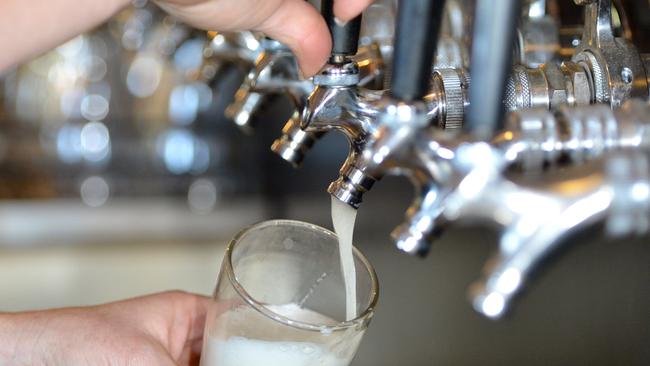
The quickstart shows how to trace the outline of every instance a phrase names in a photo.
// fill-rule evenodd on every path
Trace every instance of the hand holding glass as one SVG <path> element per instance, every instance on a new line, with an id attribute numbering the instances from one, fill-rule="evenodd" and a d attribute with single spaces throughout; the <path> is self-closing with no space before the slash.
<path id="1" fill-rule="evenodd" d="M 338 250 L 338 240 L 334 233 L 314 225 L 295 221 L 279 220 L 260 223 L 240 232 L 228 246 L 207 318 L 201 366 L 344 366 L 350 364 L 373 314 L 378 294 L 377 278 L 369 262 L 358 250 L 354 249 L 354 259 L 357 272 L 357 318 L 346 322 L 345 290 Z"/>

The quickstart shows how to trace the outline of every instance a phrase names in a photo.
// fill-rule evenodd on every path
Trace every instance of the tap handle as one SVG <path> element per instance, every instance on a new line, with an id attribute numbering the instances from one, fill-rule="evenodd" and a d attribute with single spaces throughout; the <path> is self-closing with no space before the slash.
<path id="1" fill-rule="evenodd" d="M 332 59 L 335 60 L 339 56 L 352 56 L 357 53 L 361 24 L 361 15 L 345 23 L 341 23 L 334 15 L 333 8 L 334 0 L 322 0 L 321 7 L 321 12 L 329 28 L 332 38 Z M 336 64 L 341 62 L 332 62 Z"/>
<path id="2" fill-rule="evenodd" d="M 393 97 L 408 102 L 421 99 L 426 95 L 430 84 L 434 54 L 437 46 L 439 32 L 445 0 L 407 0 L 399 2 L 397 26 L 394 50 L 394 58 L 392 75 L 391 92 Z"/>
<path id="3" fill-rule="evenodd" d="M 472 73 L 472 81 L 469 91 L 470 106 L 468 110 L 464 128 L 480 139 L 488 139 L 493 137 L 495 131 L 500 128 L 505 110 L 503 102 L 506 88 L 506 81 L 512 67 L 513 46 L 514 44 L 517 24 L 519 19 L 522 0 L 477 0 L 474 25 L 470 69 Z"/>

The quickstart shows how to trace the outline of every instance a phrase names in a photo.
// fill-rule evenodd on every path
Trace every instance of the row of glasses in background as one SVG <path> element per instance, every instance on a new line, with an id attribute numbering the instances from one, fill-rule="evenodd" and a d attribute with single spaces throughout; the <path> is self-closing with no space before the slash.
<path id="1" fill-rule="evenodd" d="M 251 151 L 234 151 L 239 135 L 222 114 L 241 76 L 233 68 L 215 61 L 212 79 L 197 76 L 203 65 L 206 35 L 176 22 L 147 1 L 135 0 L 133 5 L 96 30 L 78 37 L 42 56 L 2 75 L 0 172 L 7 178 L 0 192 L 2 198 L 55 198 L 80 197 L 87 206 L 104 206 L 111 197 L 140 196 L 186 197 L 189 206 L 197 212 L 212 211 L 223 193 L 256 191 L 255 170 L 246 172 L 235 169 L 240 160 L 254 161 Z"/>

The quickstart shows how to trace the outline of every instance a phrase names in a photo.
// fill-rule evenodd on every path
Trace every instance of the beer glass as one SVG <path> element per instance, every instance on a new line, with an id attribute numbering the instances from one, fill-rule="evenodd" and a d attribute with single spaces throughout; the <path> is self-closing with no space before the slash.
<path id="1" fill-rule="evenodd" d="M 374 270 L 366 258 L 354 247 L 354 259 L 357 275 L 356 308 L 358 317 L 346 322 L 345 288 L 340 263 L 337 236 L 330 231 L 308 223 L 286 220 L 273 220 L 254 225 L 240 232 L 228 245 L 206 320 L 201 366 L 344 366 L 350 364 L 373 315 L 378 296 L 378 283 Z"/>

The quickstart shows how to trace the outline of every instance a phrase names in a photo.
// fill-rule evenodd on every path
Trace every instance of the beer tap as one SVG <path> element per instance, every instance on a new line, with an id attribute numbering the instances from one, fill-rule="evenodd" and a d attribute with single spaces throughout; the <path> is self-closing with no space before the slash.
<path id="1" fill-rule="evenodd" d="M 329 186 L 328 192 L 340 200 L 354 207 L 358 207 L 361 202 L 361 195 L 370 188 L 378 177 L 364 171 L 360 152 L 368 147 L 378 135 L 377 125 L 386 124 L 408 125 L 412 122 L 417 125 L 428 124 L 431 119 L 430 112 L 437 113 L 437 109 L 426 102 L 424 98 L 429 89 L 432 62 L 444 1 L 417 0 L 399 3 L 398 18 L 391 84 L 390 92 L 371 92 L 357 87 L 352 76 L 356 72 L 343 62 L 343 59 L 334 55 L 328 66 L 315 79 L 317 87 L 307 102 L 308 107 L 300 117 L 304 131 L 325 132 L 334 129 L 342 130 L 351 141 L 351 152 L 341 170 L 339 179 Z"/>
<path id="2" fill-rule="evenodd" d="M 459 191 L 461 183 L 467 189 L 471 188 L 472 180 L 465 180 L 467 171 L 455 172 L 471 163 L 474 179 L 479 182 L 508 170 L 510 172 L 536 173 L 558 166 L 576 166 L 601 158 L 612 151 L 650 148 L 650 121 L 647 116 L 650 111 L 650 105 L 639 100 L 631 100 L 621 109 L 613 111 L 606 105 L 574 108 L 565 107 L 555 112 L 540 110 L 521 111 L 510 115 L 506 123 L 507 128 L 488 142 L 480 142 L 485 150 L 484 156 L 478 153 L 472 155 L 476 162 L 468 160 L 458 164 L 459 151 L 480 143 L 471 137 L 432 131 L 419 134 L 411 147 L 415 152 L 413 157 L 402 158 L 399 154 L 394 154 L 376 169 L 398 168 L 409 173 L 419 193 L 407 212 L 406 221 L 391 233 L 399 249 L 408 253 L 422 255 L 427 253 L 432 243 L 448 223 L 455 220 L 454 208 L 457 202 L 449 199 L 450 192 Z M 451 202 L 451 212 L 445 207 Z M 480 149 L 472 147 L 474 152 Z"/>
<path id="3" fill-rule="evenodd" d="M 196 80 L 210 84 L 218 74 L 224 63 L 235 66 L 244 73 L 248 73 L 254 66 L 255 62 L 259 56 L 264 50 L 262 43 L 262 38 L 260 34 L 251 31 L 231 32 L 215 32 L 211 31 L 207 33 L 207 39 L 203 48 L 203 60 L 197 71 L 192 77 Z"/>
<path id="4" fill-rule="evenodd" d="M 437 70 L 434 74 L 433 93 L 425 97 L 430 80 L 431 57 L 437 45 L 441 11 L 444 2 L 436 1 L 431 4 L 435 9 L 426 8 L 434 14 L 426 14 L 428 20 L 422 20 L 424 12 L 417 6 L 425 6 L 416 2 L 400 5 L 399 21 L 396 40 L 392 87 L 389 96 L 383 100 L 383 110 L 378 119 L 378 127 L 356 163 L 348 165 L 339 178 L 330 188 L 330 193 L 344 202 L 356 207 L 361 203 L 364 193 L 368 191 L 376 180 L 387 174 L 402 174 L 410 178 L 419 193 L 413 206 L 436 201 L 435 187 L 430 186 L 430 180 L 420 163 L 420 151 L 415 145 L 416 137 L 426 134 L 436 125 L 451 129 L 459 129 L 470 90 L 495 90 L 493 84 L 501 84 L 497 77 L 479 77 L 477 87 L 471 86 L 467 89 L 469 81 L 462 72 L 451 69 Z M 485 33 L 492 36 L 474 48 L 472 59 L 489 60 L 491 64 L 497 64 L 499 60 L 506 64 L 498 67 L 505 72 L 496 74 L 504 76 L 511 49 L 502 44 L 511 44 L 503 29 L 503 23 L 489 22 L 476 29 L 475 33 Z M 513 17 L 505 23 L 514 28 L 518 11 L 510 9 L 515 5 L 508 2 L 493 4 L 487 1 L 477 8 L 477 18 L 483 18 L 501 14 Z M 421 237 L 418 244 L 406 251 L 417 252 L 427 247 L 427 238 Z M 489 108 L 492 112 L 489 118 L 499 118 L 501 102 Z M 476 68 L 481 72 L 493 73 L 482 66 Z M 499 95 L 487 99 L 499 101 Z M 416 23 L 418 27 L 411 27 L 409 23 Z M 484 128 L 476 123 L 477 128 Z M 482 100 L 488 97 L 480 96 Z"/>
<path id="5" fill-rule="evenodd" d="M 259 108 L 265 97 L 272 94 L 283 94 L 288 96 L 296 108 L 301 108 L 310 94 L 314 91 L 316 85 L 312 79 L 302 78 L 296 58 L 288 47 L 272 39 L 266 38 L 262 41 L 263 51 L 256 60 L 235 95 L 234 101 L 226 111 L 227 116 L 245 131 L 250 132 L 253 128 L 253 117 Z M 354 49 L 354 53 L 346 55 L 350 61 L 356 63 L 358 81 L 358 85 L 378 90 L 383 88 L 384 74 L 384 57 L 379 44 L 370 42 L 362 46 Z M 356 29 L 358 35 L 360 23 Z M 310 135 L 312 139 L 317 138 Z"/>
<path id="6" fill-rule="evenodd" d="M 235 94 L 234 101 L 226 110 L 226 115 L 230 118 L 241 128 L 247 132 L 251 132 L 253 128 L 252 123 L 252 117 L 259 108 L 266 94 L 270 92 L 285 92 L 289 94 L 298 96 L 310 93 L 313 87 L 310 80 L 301 79 L 298 65 L 294 55 L 288 47 L 277 41 L 265 37 L 262 41 L 263 50 L 251 66 L 242 84 Z"/>
<path id="7" fill-rule="evenodd" d="M 285 127 L 283 136 L 273 144 L 272 150 L 294 165 L 299 165 L 305 153 L 322 134 L 335 130 L 344 133 L 350 143 L 350 153 L 342 169 L 343 172 L 355 161 L 366 140 L 374 131 L 374 121 L 378 112 L 377 105 L 384 92 L 360 87 L 360 73 L 358 65 L 353 56 L 357 53 L 361 15 L 345 24 L 340 24 L 333 14 L 333 0 L 322 1 L 322 12 L 332 35 L 333 46 L 332 53 L 327 65 L 313 78 L 314 90 L 308 97 L 297 102 L 298 108 Z"/>
<path id="8" fill-rule="evenodd" d="M 498 148 L 507 165 L 517 164 L 526 170 L 562 163 L 594 160 L 579 177 L 560 181 L 550 181 L 532 188 L 509 181 L 502 175 L 483 189 L 481 202 L 471 202 L 449 197 L 453 212 L 443 214 L 447 223 L 471 220 L 499 226 L 502 232 L 498 253 L 487 264 L 484 278 L 471 287 L 470 293 L 475 309 L 488 317 L 498 318 L 504 314 L 513 298 L 523 285 L 530 272 L 562 243 L 562 239 L 592 223 L 605 219 L 607 235 L 614 237 L 645 234 L 650 230 L 650 170 L 648 148 L 650 144 L 650 104 L 637 100 L 631 100 L 614 113 L 606 106 L 584 108 L 566 108 L 552 119 L 547 115 L 544 123 L 530 129 L 533 133 L 517 149 L 508 143 Z M 533 112 L 527 112 L 516 119 L 516 125 L 523 127 L 522 132 L 538 118 Z M 559 130 L 564 131 L 563 138 L 555 139 Z"/>
<path id="9" fill-rule="evenodd" d="M 425 98 L 428 115 L 435 120 L 435 124 L 444 129 L 458 129 L 462 127 L 464 109 L 468 104 L 469 76 L 462 65 L 466 65 L 467 54 L 464 50 L 469 37 L 468 15 L 470 6 L 467 0 L 447 1 L 443 15 L 444 19 L 438 45 L 437 66 L 446 66 L 428 73 L 423 80 L 431 83 L 430 93 Z M 338 129 L 347 135 L 353 147 L 348 162 L 341 171 L 343 177 L 348 174 L 358 174 L 358 181 L 369 188 L 374 178 L 362 174 L 352 166 L 355 158 L 363 147 L 359 143 L 367 144 L 373 133 L 378 100 L 385 95 L 386 91 L 376 91 L 363 82 L 370 73 L 364 70 L 365 61 L 374 59 L 361 56 L 366 53 L 363 44 L 354 58 L 360 66 L 361 81 L 356 86 L 358 97 L 358 112 L 352 112 L 351 120 L 345 120 L 346 126 L 342 127 L 336 123 L 309 123 L 306 128 L 301 128 L 302 113 L 297 113 L 288 121 L 283 130 L 283 135 L 273 145 L 271 149 L 294 166 L 299 166 L 312 146 L 324 133 L 333 129 Z M 341 194 L 341 199 L 356 207 L 361 202 L 354 197 L 342 198 L 347 193 L 340 188 L 343 182 L 339 180 L 336 184 L 331 185 L 329 191 L 336 195 Z M 294 98 L 299 108 L 307 104 L 306 99 Z M 457 68 L 449 68 L 450 65 L 461 65 Z M 390 70 L 385 70 L 387 75 L 391 74 Z M 345 100 L 354 100 L 354 96 Z M 326 87 L 320 86 L 321 91 Z M 386 79 L 391 79 L 388 75 Z M 338 88 L 340 93 L 342 88 Z"/>
<path id="10" fill-rule="evenodd" d="M 408 209 L 406 222 L 393 231 L 392 235 L 399 249 L 411 254 L 423 255 L 427 253 L 435 238 L 451 225 L 462 223 L 477 223 L 498 228 L 501 234 L 499 250 L 487 272 L 485 279 L 472 288 L 471 294 L 476 310 L 490 317 L 499 317 L 505 312 L 511 299 L 523 284 L 526 277 L 540 261 L 561 244 L 561 240 L 571 233 L 599 220 L 606 219 L 608 234 L 615 236 L 646 233 L 649 229 L 650 201 L 650 169 L 647 152 L 650 145 L 650 106 L 645 101 L 633 100 L 613 112 L 607 105 L 563 109 L 554 113 L 546 111 L 523 111 L 512 115 L 506 125 L 510 127 L 489 142 L 480 141 L 470 136 L 456 135 L 434 130 L 420 131 L 412 145 L 413 156 L 394 154 L 383 161 L 383 169 L 393 168 L 408 172 L 419 192 L 412 206 Z M 560 181 L 549 179 L 527 183 L 521 174 L 560 166 L 570 165 L 574 172 Z M 382 144 L 371 159 L 381 157 Z"/>

